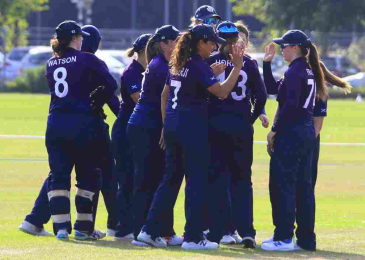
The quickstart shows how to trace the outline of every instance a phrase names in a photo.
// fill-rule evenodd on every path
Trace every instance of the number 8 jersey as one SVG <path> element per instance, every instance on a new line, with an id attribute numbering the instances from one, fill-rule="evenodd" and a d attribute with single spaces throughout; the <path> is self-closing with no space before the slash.
<path id="1" fill-rule="evenodd" d="M 224 100 L 220 99 L 213 95 L 210 95 L 209 100 L 209 110 L 214 113 L 219 112 L 226 112 L 233 113 L 240 116 L 246 117 L 251 119 L 251 123 L 253 123 L 261 113 L 266 102 L 266 89 L 259 72 L 257 65 L 254 60 L 246 56 L 244 56 L 243 66 L 235 86 L 228 97 Z M 226 65 L 226 70 L 217 77 L 221 84 L 228 78 L 234 66 L 224 53 L 218 53 L 211 56 L 208 60 L 208 64 L 223 63 Z M 251 100 L 253 103 L 253 110 L 251 113 Z"/>
<path id="2" fill-rule="evenodd" d="M 100 60 L 93 54 L 77 51 L 69 47 L 62 58 L 52 57 L 47 63 L 47 70 L 46 75 L 51 95 L 50 112 L 57 110 L 87 113 L 91 111 L 89 95 L 97 86 L 105 86 L 111 96 L 117 88 L 116 82 L 109 72 L 104 62 Z"/>

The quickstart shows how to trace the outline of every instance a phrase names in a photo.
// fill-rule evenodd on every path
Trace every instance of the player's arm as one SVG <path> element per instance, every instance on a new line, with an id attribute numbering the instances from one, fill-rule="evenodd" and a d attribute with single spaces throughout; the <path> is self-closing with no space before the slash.
<path id="1" fill-rule="evenodd" d="M 315 117 L 313 118 L 315 131 L 316 136 L 317 138 L 322 128 L 324 120 L 324 117 Z"/>
<path id="2" fill-rule="evenodd" d="M 118 116 L 119 111 L 119 107 L 120 103 L 118 98 L 114 93 L 111 98 L 107 103 L 107 104 L 112 112 L 116 115 L 114 116 Z"/>
<path id="3" fill-rule="evenodd" d="M 263 73 L 264 81 L 267 91 L 268 94 L 274 95 L 278 94 L 278 89 L 281 79 L 278 81 L 275 80 L 273 76 L 271 66 L 271 62 L 275 55 L 275 47 L 273 43 L 271 43 L 266 47 L 265 51 L 265 55 L 263 61 Z"/>
<path id="4" fill-rule="evenodd" d="M 165 84 L 163 91 L 161 95 L 161 107 L 162 121 L 163 123 L 166 115 L 166 111 L 167 103 L 169 92 L 169 85 Z M 159 144 L 162 149 L 165 149 L 164 134 L 164 127 L 162 130 L 160 139 Z"/>
<path id="5" fill-rule="evenodd" d="M 260 75 L 259 70 L 255 67 L 253 67 L 250 72 L 250 80 L 252 81 L 253 91 L 253 108 L 251 116 L 251 123 L 253 124 L 256 120 L 262 113 L 264 110 L 267 99 L 267 94 L 265 86 Z"/>

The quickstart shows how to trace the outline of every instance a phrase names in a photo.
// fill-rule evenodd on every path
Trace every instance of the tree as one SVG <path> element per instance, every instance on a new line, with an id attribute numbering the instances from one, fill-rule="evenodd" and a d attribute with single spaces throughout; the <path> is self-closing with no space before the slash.
<path id="1" fill-rule="evenodd" d="M 26 30 L 28 26 L 26 19 L 27 15 L 31 12 L 38 11 L 42 11 L 48 8 L 47 4 L 49 0 L 0 0 L 0 27 L 6 29 L 6 37 L 4 37 L 5 35 L 0 35 L 0 37 L 6 38 L 4 41 L 6 41 L 6 48 L 8 52 L 12 47 L 26 44 L 27 34 Z"/>

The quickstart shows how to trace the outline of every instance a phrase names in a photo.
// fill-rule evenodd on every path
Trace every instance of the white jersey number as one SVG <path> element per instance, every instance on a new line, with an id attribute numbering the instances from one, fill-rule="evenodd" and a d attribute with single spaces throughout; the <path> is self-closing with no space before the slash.
<path id="1" fill-rule="evenodd" d="M 242 76 L 242 80 L 238 82 L 237 81 L 237 86 L 242 89 L 242 94 L 240 95 L 237 94 L 237 92 L 231 92 L 231 95 L 234 100 L 240 101 L 246 97 L 245 90 L 246 92 L 246 87 L 245 85 L 248 79 L 248 76 L 246 72 L 242 70 L 240 70 L 240 75 Z M 221 85 L 226 79 L 225 78 L 225 72 L 224 72 L 219 75 L 218 76 L 217 78 L 220 82 Z"/>
<path id="2" fill-rule="evenodd" d="M 55 70 L 53 74 L 54 80 L 56 81 L 55 88 L 55 94 L 60 98 L 61 98 L 65 97 L 68 93 L 68 84 L 65 80 L 67 76 L 67 71 L 64 67 L 60 67 Z M 63 86 L 63 90 L 61 93 L 59 87 L 61 85 Z M 61 77 L 59 79 L 58 74 L 61 73 Z"/>
<path id="3" fill-rule="evenodd" d="M 172 100 L 173 103 L 172 108 L 175 109 L 177 105 L 177 102 L 176 102 L 178 98 L 177 95 L 181 87 L 181 83 L 180 81 L 172 80 L 171 81 L 171 86 L 175 87 L 174 94 L 174 98 Z"/>
<path id="4" fill-rule="evenodd" d="M 308 79 L 308 85 L 311 85 L 311 90 L 308 97 L 307 98 L 305 103 L 303 107 L 304 108 L 308 108 L 309 103 L 313 92 L 314 90 L 314 95 L 316 95 L 316 92 L 315 83 L 314 79 Z M 313 108 L 315 104 L 315 98 L 313 98 Z"/>

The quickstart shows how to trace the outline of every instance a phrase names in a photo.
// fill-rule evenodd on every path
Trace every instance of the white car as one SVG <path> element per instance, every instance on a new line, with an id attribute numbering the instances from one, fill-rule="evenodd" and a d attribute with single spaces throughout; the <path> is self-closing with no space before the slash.
<path id="1" fill-rule="evenodd" d="M 273 59 L 271 63 L 271 66 L 274 78 L 276 79 L 280 79 L 284 74 L 288 67 L 286 63 L 280 55 L 276 55 Z M 251 58 L 256 60 L 258 64 L 260 73 L 263 78 L 263 60 L 265 53 L 250 53 L 248 54 Z"/>
<path id="2" fill-rule="evenodd" d="M 359 72 L 359 73 L 345 77 L 342 79 L 347 82 L 354 88 L 365 88 L 365 73 L 363 72 Z"/>
<path id="3" fill-rule="evenodd" d="M 133 61 L 133 57 L 131 58 L 127 56 L 127 54 L 126 50 L 103 50 L 101 51 L 109 55 L 121 62 L 126 66 L 127 66 Z"/>
<path id="4" fill-rule="evenodd" d="M 29 52 L 25 55 L 21 61 L 21 64 L 19 70 L 19 75 L 23 74 L 26 70 L 32 69 L 36 67 L 40 66 L 44 64 L 53 56 L 53 52 L 51 47 L 49 46 L 38 46 L 40 47 L 35 47 L 30 49 Z"/>
<path id="5" fill-rule="evenodd" d="M 25 55 L 33 48 L 39 46 L 28 46 L 26 47 L 17 47 L 13 48 L 5 58 L 4 66 L 2 71 L 5 81 L 11 81 L 15 79 L 19 74 L 20 70 L 19 69 L 21 65 L 21 62 Z"/>
<path id="6" fill-rule="evenodd" d="M 95 53 L 95 54 L 97 57 L 105 62 L 110 72 L 117 82 L 119 86 L 120 84 L 120 82 L 121 76 L 126 66 L 121 62 L 113 57 L 108 53 L 103 50 L 100 50 Z"/>

